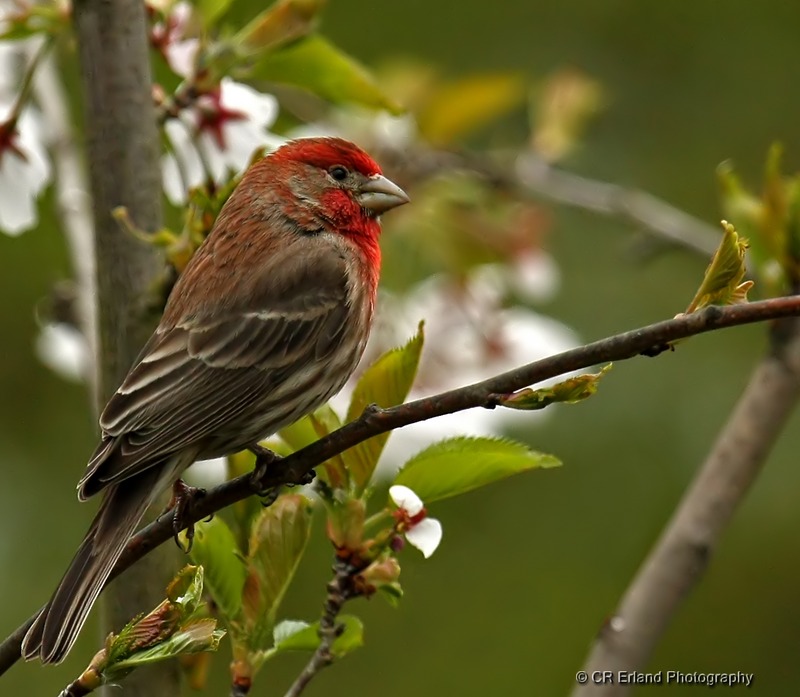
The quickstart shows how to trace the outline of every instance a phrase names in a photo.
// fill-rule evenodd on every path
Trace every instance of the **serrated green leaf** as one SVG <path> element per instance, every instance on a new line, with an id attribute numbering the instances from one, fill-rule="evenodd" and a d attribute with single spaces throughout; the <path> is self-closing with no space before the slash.
<path id="1" fill-rule="evenodd" d="M 689 314 L 709 305 L 728 305 L 747 301 L 746 294 L 753 285 L 752 281 L 741 282 L 746 272 L 745 260 L 745 251 L 748 245 L 746 240 L 740 238 L 731 224 L 722 221 L 724 232 L 721 242 L 705 273 L 704 278 L 695 296 L 685 312 Z"/>
<path id="2" fill-rule="evenodd" d="M 216 619 L 197 617 L 202 600 L 204 572 L 202 567 L 186 565 L 167 587 L 166 594 L 167 598 L 149 613 L 133 618 L 117 635 L 109 634 L 104 648 L 94 656 L 89 666 L 78 681 L 94 688 L 101 683 L 115 682 L 140 666 L 185 654 L 215 650 L 225 632 L 216 628 Z"/>
<path id="3" fill-rule="evenodd" d="M 476 437 L 456 437 L 439 442 L 427 448 L 410 459 L 400 470 L 393 483 L 411 488 L 426 504 L 438 500 L 461 494 L 531 469 L 556 467 L 562 463 L 553 456 L 535 451 L 520 443 L 504 439 Z"/>
<path id="4" fill-rule="evenodd" d="M 205 586 L 227 621 L 236 619 L 241 609 L 243 592 L 247 571 L 234 535 L 223 519 L 217 514 L 210 521 L 196 524 L 195 536 L 190 556 L 195 563 L 201 565 L 205 571 Z"/>
<path id="5" fill-rule="evenodd" d="M 270 645 L 277 611 L 289 584 L 295 573 L 310 536 L 312 509 L 311 501 L 299 494 L 283 494 L 254 521 L 251 533 L 248 556 L 248 577 L 246 581 L 242 610 L 248 643 L 252 650 L 265 649 Z"/>
<path id="6" fill-rule="evenodd" d="M 105 682 L 114 682 L 126 675 L 136 668 L 180 656 L 194 653 L 217 650 L 221 639 L 225 636 L 225 631 L 216 628 L 216 620 L 212 618 L 204 618 L 192 621 L 166 640 L 154 646 L 136 653 L 107 667 L 103 672 Z"/>
<path id="7" fill-rule="evenodd" d="M 252 70 L 252 77 L 302 88 L 335 104 L 351 103 L 375 109 L 385 109 L 393 113 L 401 113 L 402 109 L 384 94 L 377 82 L 363 66 L 320 36 L 312 34 L 267 54 L 255 64 Z"/>
<path id="8" fill-rule="evenodd" d="M 332 647 L 333 656 L 342 657 L 363 645 L 363 624 L 358 617 L 351 615 L 339 615 L 335 624 L 343 626 L 343 631 L 335 640 Z M 320 645 L 319 628 L 319 622 L 316 622 L 283 637 L 282 641 L 276 643 L 274 648 L 275 652 L 299 651 L 314 651 Z"/>
<path id="9" fill-rule="evenodd" d="M 421 322 L 415 335 L 404 346 L 392 349 L 380 356 L 364 373 L 359 380 L 353 393 L 345 421 L 351 421 L 359 417 L 368 405 L 373 404 L 386 408 L 402 404 L 408 393 L 415 378 L 424 341 L 423 323 Z M 343 456 L 356 496 L 360 495 L 369 483 L 389 436 L 387 432 L 373 437 L 346 451 Z"/>
<path id="10" fill-rule="evenodd" d="M 498 400 L 498 404 L 505 407 L 521 410 L 537 410 L 559 402 L 571 404 L 584 400 L 596 393 L 599 385 L 599 381 L 611 368 L 613 364 L 607 364 L 599 373 L 591 374 L 581 374 L 558 383 L 551 387 L 534 389 L 527 388 L 508 395 L 501 396 Z"/>

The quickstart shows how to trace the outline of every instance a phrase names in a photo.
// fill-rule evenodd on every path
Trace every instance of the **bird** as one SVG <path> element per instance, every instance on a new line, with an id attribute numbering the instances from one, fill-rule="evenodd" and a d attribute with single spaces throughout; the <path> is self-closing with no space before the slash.
<path id="1" fill-rule="evenodd" d="M 177 280 L 167 300 L 161 321 L 100 415 L 101 438 L 77 487 L 80 502 L 103 492 L 101 505 L 72 561 L 48 603 L 41 610 L 22 642 L 22 656 L 48 663 L 60 663 L 69 652 L 115 564 L 146 511 L 193 461 L 224 456 L 249 448 L 324 404 L 344 386 L 363 354 L 372 323 L 381 264 L 380 215 L 410 200 L 404 191 L 384 175 L 376 162 L 358 146 L 341 138 L 317 137 L 291 140 L 250 166 L 221 210 L 211 230 Z"/>

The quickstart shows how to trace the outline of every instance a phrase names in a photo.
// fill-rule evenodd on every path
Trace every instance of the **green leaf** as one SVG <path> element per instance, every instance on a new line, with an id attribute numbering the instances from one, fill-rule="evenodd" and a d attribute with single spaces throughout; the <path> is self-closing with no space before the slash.
<path id="1" fill-rule="evenodd" d="M 276 614 L 287 588 L 293 577 L 309 539 L 311 527 L 312 505 L 306 497 L 298 494 L 283 494 L 254 521 L 250 539 L 248 558 L 249 566 L 242 608 L 250 647 L 254 649 L 265 649 L 271 641 Z"/>
<path id="2" fill-rule="evenodd" d="M 340 418 L 332 408 L 327 404 L 312 413 L 279 431 L 278 435 L 295 451 L 299 450 L 338 429 L 342 424 Z M 344 488 L 348 477 L 343 457 L 339 454 L 326 461 L 317 473 L 328 486 L 335 489 Z"/>
<path id="3" fill-rule="evenodd" d="M 191 653 L 216 650 L 225 632 L 216 628 L 216 619 L 197 617 L 202 601 L 204 572 L 202 567 L 186 565 L 167 587 L 165 600 L 148 613 L 135 618 L 125 625 L 118 635 L 110 634 L 106 640 L 104 648 L 93 657 L 91 663 L 78 680 L 84 687 L 93 689 L 101 684 L 115 682 L 139 666 Z"/>
<path id="4" fill-rule="evenodd" d="M 472 75 L 452 83 L 438 86 L 433 97 L 419 115 L 420 132 L 429 140 L 439 145 L 450 144 L 469 135 L 498 118 L 522 103 L 526 95 L 526 85 L 521 76 L 509 74 L 486 74 L 482 75 Z"/>
<path id="5" fill-rule="evenodd" d="M 602 89 L 599 83 L 580 71 L 573 68 L 563 68 L 557 70 L 548 77 L 536 96 L 531 143 L 540 156 L 551 163 L 561 160 L 574 150 L 592 117 L 600 110 L 603 100 Z"/>
<path id="6" fill-rule="evenodd" d="M 61 33 L 70 28 L 71 13 L 64 11 L 64 8 L 57 3 L 19 3 L 4 7 L 2 26 L 3 30 L 0 34 L 0 41 L 11 41 L 24 40 L 33 36 L 38 35 L 46 39 L 58 37 Z"/>
<path id="7" fill-rule="evenodd" d="M 561 402 L 570 404 L 579 402 L 595 394 L 599 385 L 599 381 L 611 368 L 613 364 L 607 364 L 599 373 L 591 374 L 581 374 L 570 378 L 551 387 L 535 389 L 527 388 L 498 398 L 498 404 L 505 407 L 521 410 L 535 410 L 542 409 L 554 403 Z"/>
<path id="8" fill-rule="evenodd" d="M 198 0 L 197 5 L 198 10 L 203 22 L 203 26 L 207 28 L 213 27 L 230 8 L 233 0 Z"/>
<path id="9" fill-rule="evenodd" d="M 386 109 L 393 113 L 401 113 L 402 109 L 385 95 L 370 73 L 355 60 L 338 49 L 321 36 L 312 34 L 266 55 L 253 66 L 252 77 L 293 86 L 307 90 L 335 104 L 352 103 L 375 109 Z"/>
<path id="10" fill-rule="evenodd" d="M 366 513 L 366 501 L 361 498 L 347 497 L 340 501 L 336 499 L 326 503 L 326 509 L 328 514 L 327 535 L 337 550 L 347 550 L 354 552 L 360 550 L 363 542 Z"/>
<path id="11" fill-rule="evenodd" d="M 273 633 L 273 640 L 275 647 L 283 643 L 299 632 L 309 627 L 310 623 L 300 620 L 283 620 L 275 626 Z"/>
<path id="12" fill-rule="evenodd" d="M 432 445 L 409 460 L 399 472 L 392 484 L 408 486 L 426 503 L 461 494 L 527 470 L 560 466 L 561 462 L 553 456 L 535 451 L 520 443 L 505 439 L 466 437 L 456 437 Z"/>
<path id="13" fill-rule="evenodd" d="M 327 0 L 280 0 L 259 14 L 238 33 L 235 40 L 247 54 L 260 55 L 308 35 L 315 28 L 317 16 Z M 212 2 L 216 0 L 204 0 Z"/>
<path id="14" fill-rule="evenodd" d="M 108 667 L 104 673 L 105 682 L 114 682 L 127 674 L 132 670 L 142 666 L 188 654 L 217 650 L 221 639 L 225 636 L 225 631 L 216 629 L 216 620 L 212 618 L 195 619 L 184 626 L 167 640 L 147 649 L 135 653 L 128 657 Z"/>
<path id="15" fill-rule="evenodd" d="M 221 517 L 217 514 L 210 521 L 196 524 L 194 543 L 190 555 L 192 560 L 204 568 L 206 587 L 223 616 L 229 621 L 237 617 L 241 609 L 243 592 L 247 571 L 233 533 Z"/>
<path id="16" fill-rule="evenodd" d="M 403 591 L 402 587 L 399 583 L 383 584 L 378 589 L 378 591 L 387 603 L 394 608 L 398 608 L 403 597 Z"/>
<path id="17" fill-rule="evenodd" d="M 417 333 L 403 346 L 390 350 L 377 359 L 364 373 L 359 380 L 353 393 L 346 417 L 347 422 L 357 419 L 368 405 L 375 404 L 384 408 L 395 406 L 403 403 L 415 378 L 424 341 L 423 323 L 420 322 Z M 385 433 L 373 437 L 355 446 L 344 453 L 344 458 L 356 495 L 360 495 L 368 485 L 390 433 Z"/>
<path id="18" fill-rule="evenodd" d="M 686 311 L 689 314 L 709 305 L 726 305 L 747 302 L 747 293 L 753 285 L 752 281 L 741 282 L 746 272 L 745 260 L 745 251 L 748 245 L 746 240 L 740 238 L 731 224 L 722 221 L 724 234 L 719 246 L 706 270 L 703 281 Z"/>
<path id="19" fill-rule="evenodd" d="M 285 441 L 290 446 L 293 451 L 299 450 L 318 439 L 318 435 L 312 422 L 310 416 L 306 416 L 282 429 L 278 433 L 279 437 Z"/>
<path id="20" fill-rule="evenodd" d="M 319 628 L 319 622 L 303 626 L 304 623 L 294 621 L 291 627 L 283 628 L 279 636 L 276 628 L 275 644 L 274 648 L 275 652 L 298 651 L 314 651 L 320 645 Z M 363 645 L 363 624 L 358 617 L 351 615 L 340 615 L 337 619 L 336 624 L 343 626 L 343 631 L 335 640 L 332 647 L 332 651 L 335 657 L 342 657 Z"/>

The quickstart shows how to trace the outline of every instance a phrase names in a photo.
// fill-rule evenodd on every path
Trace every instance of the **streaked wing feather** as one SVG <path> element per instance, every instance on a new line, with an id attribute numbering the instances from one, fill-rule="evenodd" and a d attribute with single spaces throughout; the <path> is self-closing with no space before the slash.
<path id="1" fill-rule="evenodd" d="M 275 286 L 282 289 L 280 297 L 272 298 L 266 295 L 253 299 L 250 307 L 218 317 L 194 315 L 154 335 L 117 393 L 111 398 L 100 419 L 105 438 L 119 440 L 120 457 L 94 459 L 83 481 L 91 479 L 106 485 L 145 470 L 163 456 L 188 446 L 219 438 L 219 432 L 229 432 L 244 414 L 276 411 L 276 419 L 292 411 L 279 408 L 288 391 L 308 389 L 320 376 L 318 364 L 340 344 L 349 314 L 347 277 L 343 259 L 331 253 L 314 267 L 299 267 L 293 285 L 285 275 Z"/>

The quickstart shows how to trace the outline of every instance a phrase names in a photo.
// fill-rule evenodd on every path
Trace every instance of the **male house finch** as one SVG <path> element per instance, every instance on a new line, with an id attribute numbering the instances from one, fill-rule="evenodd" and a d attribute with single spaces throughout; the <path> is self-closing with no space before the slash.
<path id="1" fill-rule="evenodd" d="M 23 640 L 22 653 L 27 660 L 38 657 L 45 663 L 59 663 L 70 650 L 107 577 L 149 505 L 195 460 L 217 457 L 246 449 L 325 403 L 342 387 L 360 360 L 371 326 L 380 266 L 378 215 L 409 200 L 404 192 L 381 174 L 379 166 L 356 145 L 334 137 L 293 140 L 252 166 L 222 209 L 212 231 L 179 278 L 169 298 L 161 322 L 100 417 L 101 440 L 77 489 L 81 501 L 105 489 L 102 504 L 63 579 Z"/>

